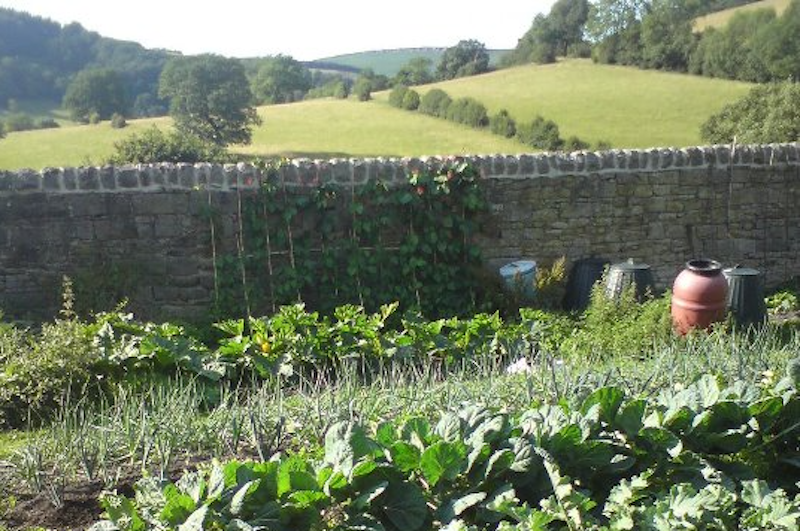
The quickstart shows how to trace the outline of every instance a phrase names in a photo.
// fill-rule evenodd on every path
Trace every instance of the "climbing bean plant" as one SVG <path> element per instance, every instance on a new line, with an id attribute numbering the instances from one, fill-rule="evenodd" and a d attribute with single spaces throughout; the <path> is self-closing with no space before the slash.
<path id="1" fill-rule="evenodd" d="M 481 254 L 473 239 L 486 205 L 477 169 L 465 163 L 454 163 L 438 169 L 415 170 L 402 182 L 373 179 L 359 185 L 331 183 L 287 187 L 279 167 L 267 167 L 258 193 L 240 197 L 240 219 L 236 251 L 217 255 L 217 308 L 219 316 L 272 313 L 279 306 L 302 301 L 315 310 L 328 312 L 343 304 L 359 304 L 371 311 L 396 300 L 404 309 L 416 309 L 430 316 L 458 315 L 480 309 L 482 299 L 479 278 Z"/>

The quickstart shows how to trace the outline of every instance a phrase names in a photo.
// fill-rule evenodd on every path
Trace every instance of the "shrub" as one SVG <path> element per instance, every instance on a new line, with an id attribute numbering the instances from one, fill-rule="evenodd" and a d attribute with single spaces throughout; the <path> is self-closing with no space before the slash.
<path id="1" fill-rule="evenodd" d="M 8 116 L 5 121 L 5 130 L 8 132 L 17 132 L 31 130 L 36 128 L 34 120 L 29 114 L 18 112 Z"/>
<path id="2" fill-rule="evenodd" d="M 102 119 L 101 120 L 101 115 L 97 112 L 92 111 L 88 116 L 88 123 L 95 125 L 100 123 Z"/>
<path id="3" fill-rule="evenodd" d="M 67 319 L 44 325 L 39 333 L 34 335 L 16 328 L 0 330 L 0 426 L 21 427 L 28 421 L 28 414 L 36 415 L 30 420 L 35 424 L 51 415 L 63 400 L 83 396 L 96 382 L 90 369 L 97 356 L 92 344 L 92 334 L 86 325 L 77 320 Z"/>
<path id="4" fill-rule="evenodd" d="M 447 113 L 448 108 L 452 102 L 452 100 L 448 94 L 441 89 L 435 88 L 429 91 L 422 97 L 420 102 L 419 111 L 430 116 L 445 117 Z"/>
<path id="5" fill-rule="evenodd" d="M 392 90 L 389 95 L 389 104 L 395 107 L 399 108 L 403 108 L 403 101 L 406 94 L 409 90 L 407 86 L 403 85 L 396 85 Z"/>
<path id="6" fill-rule="evenodd" d="M 454 100 L 449 106 L 447 112 L 447 119 L 456 123 L 460 123 L 474 127 L 485 127 L 488 123 L 488 119 L 486 109 L 481 103 L 473 98 L 467 97 Z"/>
<path id="7" fill-rule="evenodd" d="M 372 83 L 370 79 L 364 77 L 360 77 L 353 86 L 352 91 L 358 100 L 359 101 L 368 101 L 371 99 Z"/>
<path id="8" fill-rule="evenodd" d="M 638 356 L 652 347 L 656 342 L 668 342 L 672 334 L 669 294 L 640 303 L 636 300 L 636 290 L 634 284 L 625 289 L 618 298 L 609 298 L 605 292 L 605 277 L 594 286 L 589 306 L 584 313 L 582 325 L 563 345 L 563 352 L 584 357 L 617 355 L 628 356 Z"/>
<path id="9" fill-rule="evenodd" d="M 603 139 L 601 139 L 596 142 L 595 147 L 596 150 L 601 151 L 609 150 L 613 147 L 612 146 L 611 142 Z"/>
<path id="10" fill-rule="evenodd" d="M 563 147 L 564 151 L 570 152 L 573 151 L 580 151 L 585 150 L 589 148 L 589 143 L 582 140 L 574 135 L 567 138 L 564 142 Z"/>
<path id="11" fill-rule="evenodd" d="M 60 127 L 59 123 L 52 118 L 44 118 L 38 121 L 36 125 L 36 129 L 47 129 L 58 128 Z"/>
<path id="12" fill-rule="evenodd" d="M 418 93 L 412 89 L 408 89 L 403 96 L 402 107 L 405 110 L 414 111 L 419 107 L 420 101 L 420 97 Z"/>
<path id="13" fill-rule="evenodd" d="M 511 117 L 506 109 L 502 109 L 496 114 L 491 117 L 490 122 L 490 128 L 493 133 L 508 138 L 514 137 L 516 133 L 516 121 Z"/>
<path id="14" fill-rule="evenodd" d="M 114 164 L 171 162 L 175 163 L 180 162 L 192 163 L 201 162 L 227 162 L 227 154 L 224 148 L 191 136 L 177 132 L 166 133 L 154 127 L 139 134 L 134 134 L 114 144 L 115 154 L 109 159 L 109 163 Z"/>
<path id="15" fill-rule="evenodd" d="M 545 120 L 542 116 L 538 116 L 531 122 L 518 125 L 516 134 L 519 141 L 525 144 L 538 149 L 553 151 L 560 150 L 563 146 L 563 142 L 559 134 L 559 129 L 556 123 L 551 120 Z"/>
<path id="16" fill-rule="evenodd" d="M 729 143 L 735 140 L 740 143 L 759 143 L 794 142 L 800 139 L 800 83 L 784 82 L 773 84 L 756 86 L 742 99 L 726 106 L 719 112 L 711 116 L 701 127 L 701 135 L 703 139 L 712 143 Z"/>
<path id="17" fill-rule="evenodd" d="M 115 129 L 120 129 L 124 128 L 128 125 L 124 116 L 118 113 L 114 113 L 111 117 L 110 122 L 111 127 Z"/>
<path id="18" fill-rule="evenodd" d="M 484 105 L 478 101 L 472 98 L 467 98 L 468 101 L 464 107 L 462 117 L 462 123 L 477 128 L 486 127 L 489 122 L 487 111 Z"/>

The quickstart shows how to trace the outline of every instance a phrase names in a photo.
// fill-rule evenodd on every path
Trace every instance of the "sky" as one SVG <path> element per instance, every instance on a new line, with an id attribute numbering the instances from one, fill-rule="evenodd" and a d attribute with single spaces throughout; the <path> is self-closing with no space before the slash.
<path id="1" fill-rule="evenodd" d="M 63 23 L 77 22 L 87 29 L 108 37 L 139 42 L 146 47 L 179 51 L 185 54 L 215 53 L 231 57 L 249 57 L 282 54 L 301 60 L 310 60 L 348 53 L 374 50 L 415 47 L 449 47 L 464 39 L 476 39 L 491 49 L 512 49 L 539 12 L 548 12 L 555 0 L 397 0 L 390 2 L 346 0 L 269 0 L 184 1 L 158 0 L 0 0 L 0 5 Z"/>

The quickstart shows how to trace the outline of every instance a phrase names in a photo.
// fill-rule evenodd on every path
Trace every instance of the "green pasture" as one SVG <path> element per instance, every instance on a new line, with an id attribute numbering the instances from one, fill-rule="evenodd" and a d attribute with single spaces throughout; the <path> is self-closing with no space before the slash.
<path id="1" fill-rule="evenodd" d="M 752 11 L 758 9 L 774 9 L 778 15 L 782 14 L 790 4 L 791 0 L 761 0 L 759 1 L 705 15 L 694 20 L 693 29 L 696 32 L 701 32 L 710 27 L 718 28 L 726 25 L 732 16 L 738 12 L 747 11 Z"/>
<path id="2" fill-rule="evenodd" d="M 253 142 L 250 146 L 236 147 L 234 151 L 251 155 L 323 158 L 346 157 L 447 155 L 452 154 L 489 153 L 520 153 L 526 150 L 523 144 L 491 134 L 488 130 L 478 130 L 416 113 L 392 108 L 387 104 L 371 102 L 365 103 L 352 100 L 312 100 L 293 104 L 260 107 L 263 125 L 254 131 Z"/>
<path id="3" fill-rule="evenodd" d="M 40 169 L 44 167 L 95 165 L 102 164 L 113 152 L 114 143 L 134 132 L 141 131 L 153 125 L 165 126 L 172 122 L 167 118 L 133 120 L 129 122 L 129 126 L 123 129 L 112 129 L 109 122 L 93 125 L 68 126 L 52 129 L 18 132 L 12 133 L 0 141 L 0 169 L 10 169 L 27 168 Z"/>
<path id="4" fill-rule="evenodd" d="M 588 60 L 571 60 L 548 65 L 531 65 L 501 70 L 488 74 L 444 82 L 417 88 L 421 94 L 434 87 L 442 88 L 453 98 L 471 96 L 483 103 L 492 115 L 504 107 L 517 122 L 529 120 L 539 114 L 558 123 L 563 138 L 574 135 L 593 144 L 602 139 L 619 148 L 635 148 L 696 145 L 701 143 L 700 126 L 711 115 L 727 104 L 744 96 L 752 86 L 746 83 L 681 74 L 619 66 L 597 65 Z M 387 100 L 389 95 L 383 94 L 382 99 Z"/>

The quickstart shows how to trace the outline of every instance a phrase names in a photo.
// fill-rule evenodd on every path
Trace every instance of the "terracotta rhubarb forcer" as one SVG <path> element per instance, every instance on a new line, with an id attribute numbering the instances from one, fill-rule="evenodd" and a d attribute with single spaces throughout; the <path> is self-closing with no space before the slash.
<path id="1" fill-rule="evenodd" d="M 684 335 L 694 328 L 707 329 L 712 323 L 722 321 L 725 317 L 728 284 L 722 272 L 721 263 L 711 260 L 700 259 L 687 262 L 686 267 L 676 278 L 673 287 L 671 310 L 673 326 L 677 333 Z"/>

